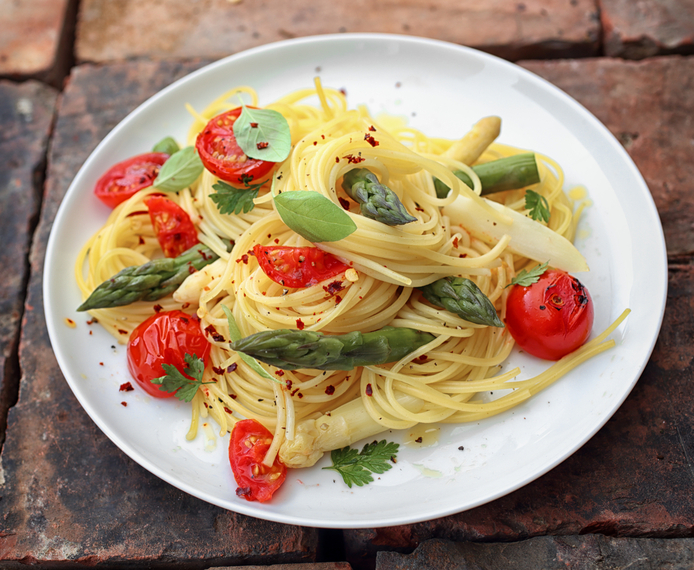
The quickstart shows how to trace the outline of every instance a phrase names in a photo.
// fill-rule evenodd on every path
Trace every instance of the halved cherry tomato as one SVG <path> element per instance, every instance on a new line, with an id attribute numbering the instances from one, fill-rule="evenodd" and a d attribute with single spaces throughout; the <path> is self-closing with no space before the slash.
<path id="1" fill-rule="evenodd" d="M 239 107 L 221 114 L 211 119 L 203 130 L 198 134 L 195 145 L 199 156 L 207 170 L 219 178 L 238 188 L 243 188 L 263 181 L 272 171 L 276 163 L 248 157 L 239 146 L 233 131 L 233 125 L 241 113 L 243 108 Z"/>
<path id="2" fill-rule="evenodd" d="M 110 208 L 114 208 L 118 205 L 132 196 L 141 189 L 151 186 L 158 174 L 161 167 L 170 156 L 165 153 L 146 153 L 128 159 L 114 165 L 97 181 L 94 192 L 99 199 Z"/>
<path id="3" fill-rule="evenodd" d="M 174 202 L 162 196 L 154 195 L 147 198 L 144 202 L 148 208 L 150 218 L 160 245 L 166 257 L 176 257 L 199 242 L 196 229 L 187 212 Z"/>
<path id="4" fill-rule="evenodd" d="M 345 272 L 349 267 L 334 256 L 315 247 L 263 246 L 259 244 L 252 248 L 260 266 L 269 278 L 285 287 L 302 288 L 311 286 Z"/>
<path id="5" fill-rule="evenodd" d="M 276 457 L 271 467 L 264 465 L 263 460 L 272 442 L 273 437 L 272 433 L 256 420 L 248 419 L 237 422 L 232 431 L 229 448 L 229 459 L 234 476 L 238 486 L 236 494 L 246 500 L 264 502 L 268 501 L 286 479 L 287 467 Z"/>
<path id="6" fill-rule="evenodd" d="M 201 358 L 207 366 L 211 346 L 200 329 L 199 319 L 182 311 L 174 310 L 155 314 L 136 327 L 130 337 L 127 348 L 127 358 L 128 368 L 132 376 L 147 393 L 158 398 L 168 398 L 175 394 L 159 390 L 160 386 L 152 383 L 151 380 L 166 375 L 162 364 L 174 365 L 182 374 L 186 366 L 184 358 L 187 353 Z"/>
<path id="7" fill-rule="evenodd" d="M 587 289 L 574 277 L 562 271 L 556 270 L 548 270 L 540 277 L 538 282 L 526 287 L 514 285 L 507 299 L 506 326 L 520 348 L 537 357 L 549 360 L 558 360 L 578 348 L 587 340 L 592 327 L 594 316 L 593 302 Z"/>

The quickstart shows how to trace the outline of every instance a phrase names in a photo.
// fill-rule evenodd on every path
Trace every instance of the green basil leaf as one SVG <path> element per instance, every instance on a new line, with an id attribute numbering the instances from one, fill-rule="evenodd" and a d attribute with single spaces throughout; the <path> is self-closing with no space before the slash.
<path id="1" fill-rule="evenodd" d="M 168 192 L 177 192 L 189 186 L 196 181 L 202 172 L 204 167 L 194 147 L 190 146 L 182 149 L 171 156 L 162 166 L 157 177 L 152 185 L 160 190 Z"/>
<path id="2" fill-rule="evenodd" d="M 274 201 L 277 211 L 285 224 L 295 232 L 311 242 L 326 242 L 337 241 L 348 236 L 356 230 L 357 226 L 347 213 L 340 207 L 321 194 L 309 191 L 290 191 L 275 196 Z"/>
<path id="3" fill-rule="evenodd" d="M 156 144 L 153 148 L 153 152 L 158 152 L 165 153 L 170 155 L 174 154 L 180 150 L 178 143 L 171 137 L 167 136 Z"/>
<path id="4" fill-rule="evenodd" d="M 250 356 L 240 352 L 238 353 L 240 358 L 262 377 L 278 383 L 282 383 L 278 379 L 271 376 L 260 364 L 257 360 Z M 241 339 L 242 335 L 230 309 L 226 305 L 222 305 L 223 312 L 226 314 L 229 330 L 230 340 L 233 342 Z"/>
<path id="5" fill-rule="evenodd" d="M 267 109 L 251 109 L 245 106 L 240 115 L 233 125 L 233 131 L 239 146 L 248 157 L 273 162 L 281 162 L 287 158 L 291 150 L 291 135 L 288 123 L 282 114 L 276 111 Z"/>

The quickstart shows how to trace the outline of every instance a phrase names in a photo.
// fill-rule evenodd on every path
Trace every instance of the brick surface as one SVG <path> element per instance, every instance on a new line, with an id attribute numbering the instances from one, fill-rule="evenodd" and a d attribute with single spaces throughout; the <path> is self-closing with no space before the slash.
<path id="1" fill-rule="evenodd" d="M 661 333 L 652 357 L 636 387 L 621 407 L 601 431 L 572 456 L 540 479 L 501 499 L 469 511 L 433 521 L 396 527 L 345 531 L 347 558 L 357 568 L 365 560 L 372 559 L 380 549 L 409 552 L 421 542 L 435 537 L 458 541 L 514 541 L 534 536 L 597 533 L 613 536 L 690 537 L 694 531 L 694 498 L 691 491 L 694 480 L 689 459 L 694 453 L 694 396 L 690 388 L 694 367 L 694 352 L 691 341 L 694 336 L 694 267 L 686 264 L 671 266 L 667 307 Z"/>
<path id="2" fill-rule="evenodd" d="M 539 62 L 524 62 L 523 66 L 547 79 L 570 94 L 597 116 L 623 144 L 644 176 L 656 203 L 662 221 L 669 256 L 689 255 L 694 251 L 694 144 L 694 96 L 694 57 L 671 56 L 654 58 L 639 62 L 627 62 L 605 58 L 573 61 Z"/>
<path id="3" fill-rule="evenodd" d="M 63 95 L 50 154 L 44 206 L 30 259 L 31 272 L 19 353 L 22 376 L 19 399 L 8 415 L 8 436 L 2 451 L 3 480 L 0 486 L 0 559 L 5 563 L 101 564 L 164 564 L 171 568 L 186 563 L 186 568 L 200 568 L 212 565 L 266 564 L 314 561 L 317 550 L 317 531 L 266 522 L 229 512 L 198 500 L 166 484 L 131 461 L 104 436 L 81 409 L 60 372 L 50 347 L 42 310 L 42 271 L 47 237 L 57 206 L 82 161 L 113 125 L 144 98 L 202 63 L 197 61 L 186 64 L 130 64 L 108 68 L 83 68 L 75 71 Z M 100 96 L 102 90 L 119 91 L 118 99 Z"/>
<path id="4" fill-rule="evenodd" d="M 68 61 L 72 52 L 72 43 L 73 23 L 77 4 L 76 0 L 0 0 L 0 76 L 22 79 L 28 77 L 33 77 L 53 83 L 59 82 L 66 73 Z"/>
<path id="5" fill-rule="evenodd" d="M 351 570 L 352 566 L 346 562 L 325 562 L 323 563 L 314 563 L 284 564 L 265 566 L 243 566 L 241 570 Z M 213 567 L 208 570 L 232 570 L 237 569 L 240 567 Z"/>
<path id="6" fill-rule="evenodd" d="M 509 544 L 499 543 L 493 544 L 455 543 L 439 540 L 433 540 L 422 543 L 412 554 L 406 555 L 389 552 L 379 553 L 376 560 L 376 570 L 423 570 L 433 568 L 444 568 L 448 570 L 504 570 L 510 568 L 517 570 L 562 570 L 568 568 L 575 570 L 611 570 L 617 568 L 694 568 L 694 539 L 618 539 L 596 535 L 586 536 L 542 537 Z"/>
<path id="7" fill-rule="evenodd" d="M 682 53 L 687 54 L 694 53 L 694 0 L 600 0 L 604 50 L 606 56 L 640 59 L 660 54 Z"/>
<path id="8" fill-rule="evenodd" d="M 282 0 L 200 0 L 193 2 L 186 0 L 125 0 L 118 2 L 103 0 L 83 0 L 80 5 L 76 47 L 78 61 L 102 62 L 141 57 L 154 58 L 170 58 L 195 56 L 217 58 L 274 41 L 311 35 L 348 32 L 376 32 L 414 35 L 435 38 L 478 48 L 512 60 L 523 58 L 578 57 L 598 54 L 600 25 L 596 0 L 528 0 L 509 2 L 505 0 L 434 0 L 424 3 L 415 1 L 387 2 L 380 0 L 355 0 L 351 2 L 316 2 L 309 0 L 286 2 Z M 152 16 L 156 12 L 156 33 L 152 33 Z"/>
<path id="9" fill-rule="evenodd" d="M 0 80 L 0 236 L 3 246 L 0 250 L 0 266 L 4 269 L 0 281 L 0 440 L 4 434 L 6 410 L 16 397 L 19 374 L 15 357 L 16 352 L 28 270 L 27 258 L 35 222 L 39 207 L 44 164 L 57 93 L 53 89 L 32 81 L 19 85 Z"/>

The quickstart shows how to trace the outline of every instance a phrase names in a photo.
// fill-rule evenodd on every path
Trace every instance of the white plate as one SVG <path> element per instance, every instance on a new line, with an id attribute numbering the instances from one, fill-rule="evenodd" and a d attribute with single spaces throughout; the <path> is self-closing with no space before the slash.
<path id="1" fill-rule="evenodd" d="M 44 296 L 48 329 L 59 365 L 80 403 L 104 433 L 135 461 L 179 489 L 226 509 L 268 520 L 315 527 L 366 528 L 412 523 L 467 510 L 507 494 L 547 472 L 585 443 L 615 412 L 637 381 L 650 355 L 660 327 L 665 302 L 667 269 L 662 229 L 649 190 L 628 155 L 603 125 L 569 96 L 522 68 L 475 50 L 431 40 L 397 36 L 361 34 L 314 37 L 271 44 L 223 59 L 171 85 L 135 110 L 102 141 L 76 176 L 57 214 L 47 251 Z M 97 326 L 86 326 L 87 316 L 74 312 L 81 300 L 71 272 L 76 254 L 87 238 L 103 223 L 108 213 L 91 194 L 95 181 L 111 164 L 148 149 L 167 134 L 183 141 L 190 123 L 185 102 L 199 109 L 226 90 L 243 83 L 255 87 L 263 105 L 295 89 L 310 86 L 317 74 L 326 86 L 345 89 L 351 106 L 367 104 L 372 113 L 396 113 L 430 135 L 457 138 L 481 117 L 497 113 L 504 119 L 500 141 L 542 152 L 559 161 L 566 171 L 567 186 L 584 184 L 594 204 L 586 210 L 579 227 L 577 245 L 588 260 L 592 272 L 578 276 L 591 291 L 596 307 L 595 331 L 601 331 L 628 306 L 634 311 L 614 335 L 618 346 L 589 361 L 528 402 L 500 416 L 472 424 L 443 427 L 430 444 L 419 447 L 403 445 L 396 466 L 367 487 L 348 489 L 334 472 L 320 469 L 330 462 L 326 456 L 315 468 L 291 471 L 285 484 L 268 505 L 239 500 L 226 457 L 226 440 L 218 439 L 216 451 L 205 451 L 201 436 L 191 444 L 184 439 L 189 420 L 189 407 L 172 399 L 155 400 L 137 391 L 124 394 L 117 389 L 130 378 L 125 364 L 125 349 Z M 527 375 L 546 366 L 514 352 L 510 360 Z M 403 443 L 408 434 L 388 434 L 388 438 Z M 75 330 L 64 325 L 66 316 L 79 323 Z"/>

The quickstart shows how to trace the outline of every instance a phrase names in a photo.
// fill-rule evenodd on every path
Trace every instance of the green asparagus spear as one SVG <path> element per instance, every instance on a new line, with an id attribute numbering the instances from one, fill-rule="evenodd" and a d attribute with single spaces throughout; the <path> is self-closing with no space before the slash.
<path id="1" fill-rule="evenodd" d="M 342 187 L 351 198 L 359 203 L 362 215 L 391 226 L 400 225 L 416 221 L 416 217 L 410 215 L 394 192 L 386 186 L 380 183 L 375 175 L 367 169 L 361 168 L 355 168 L 344 175 Z"/>
<path id="2" fill-rule="evenodd" d="M 460 277 L 446 277 L 420 288 L 425 299 L 434 305 L 445 309 L 450 312 L 458 315 L 469 322 L 496 327 L 504 326 L 491 302 L 473 281 Z"/>
<path id="3" fill-rule="evenodd" d="M 507 190 L 522 188 L 539 182 L 540 180 L 536 159 L 534 153 L 524 153 L 473 166 L 472 170 L 479 176 L 482 188 L 481 195 L 486 195 Z M 451 188 L 436 178 L 434 181 L 437 197 L 446 198 Z M 454 175 L 472 189 L 473 183 L 467 173 L 461 170 L 455 170 Z"/>
<path id="4" fill-rule="evenodd" d="M 141 300 L 148 301 L 155 301 L 175 291 L 188 275 L 216 260 L 218 256 L 207 247 L 201 244 L 197 244 L 175 258 L 161 258 L 150 261 L 140 266 L 127 267 L 111 278 L 105 281 L 98 286 L 77 310 L 84 311 L 95 309 L 119 307 Z"/>
<path id="5" fill-rule="evenodd" d="M 328 335 L 319 332 L 284 329 L 260 332 L 231 343 L 231 349 L 246 354 L 275 367 L 287 370 L 307 368 L 325 370 L 350 370 L 358 366 L 376 365 L 396 361 L 434 339 L 431 334 L 408 328 L 385 327 L 377 331 L 365 333 L 356 331 L 341 335 Z"/>

